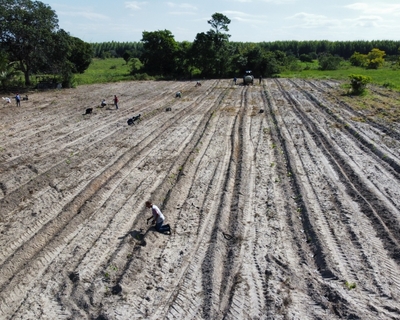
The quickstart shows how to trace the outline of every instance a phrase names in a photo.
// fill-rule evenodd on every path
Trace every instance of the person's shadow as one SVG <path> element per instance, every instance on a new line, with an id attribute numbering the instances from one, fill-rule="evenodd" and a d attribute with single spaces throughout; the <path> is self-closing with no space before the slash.
<path id="1" fill-rule="evenodd" d="M 126 238 L 126 237 L 130 235 L 132 237 L 136 240 L 138 241 L 140 246 L 146 246 L 145 236 L 146 236 L 149 231 L 155 231 L 154 226 L 150 226 L 144 233 L 144 230 L 142 229 L 130 231 L 126 234 L 124 236 L 117 238 L 121 240 Z"/>

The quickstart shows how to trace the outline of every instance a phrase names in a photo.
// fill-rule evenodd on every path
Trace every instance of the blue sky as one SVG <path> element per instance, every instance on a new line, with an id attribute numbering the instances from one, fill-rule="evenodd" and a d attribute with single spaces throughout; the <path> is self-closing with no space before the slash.
<path id="1" fill-rule="evenodd" d="M 108 41 L 133 42 L 141 40 L 143 31 L 170 30 L 176 41 L 193 41 L 198 33 L 208 31 L 211 27 L 207 22 L 215 12 L 222 13 L 231 20 L 229 27 L 230 41 L 247 42 L 255 42 L 285 40 L 329 40 L 333 41 L 374 40 L 400 40 L 400 0 L 366 0 L 359 2 L 355 1 L 337 0 L 227 0 L 170 1 L 152 0 L 145 1 L 102 0 L 41 0 L 56 12 L 59 20 L 59 27 L 86 42 L 104 42 Z"/>

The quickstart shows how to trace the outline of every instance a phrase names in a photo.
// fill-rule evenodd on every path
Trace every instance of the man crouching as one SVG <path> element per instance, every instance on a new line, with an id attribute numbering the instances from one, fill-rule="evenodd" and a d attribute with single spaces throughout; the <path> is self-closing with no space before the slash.
<path id="1" fill-rule="evenodd" d="M 151 201 L 146 201 L 146 207 L 151 209 L 152 211 L 152 217 L 148 218 L 147 222 L 151 219 L 153 219 L 152 224 L 155 224 L 155 228 L 158 232 L 170 235 L 171 234 L 171 230 L 169 224 L 163 225 L 165 218 L 160 209 L 155 205 L 153 205 Z"/>

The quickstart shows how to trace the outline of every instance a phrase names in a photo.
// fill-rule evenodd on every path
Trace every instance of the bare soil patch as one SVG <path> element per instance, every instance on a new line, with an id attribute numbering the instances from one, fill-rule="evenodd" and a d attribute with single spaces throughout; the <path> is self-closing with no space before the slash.
<path id="1" fill-rule="evenodd" d="M 0 319 L 400 319 L 400 159 L 399 94 L 375 87 L 370 98 L 344 96 L 338 82 L 277 79 L 264 79 L 261 85 L 248 86 L 234 85 L 228 80 L 209 80 L 196 87 L 194 82 L 131 82 L 85 86 L 74 89 L 33 93 L 18 108 L 13 104 L 0 106 Z M 151 214 L 144 204 L 149 198 L 160 207 L 174 231 L 170 236 L 157 233 L 145 220 Z M 110 102 L 115 93 L 119 98 L 119 110 L 113 107 L 97 108 L 103 97 Z M 126 120 L 141 113 L 140 121 L 129 127 Z M 177 91 L 182 91 L 182 98 L 174 98 Z M 84 114 L 87 108 L 93 108 L 92 114 Z"/>

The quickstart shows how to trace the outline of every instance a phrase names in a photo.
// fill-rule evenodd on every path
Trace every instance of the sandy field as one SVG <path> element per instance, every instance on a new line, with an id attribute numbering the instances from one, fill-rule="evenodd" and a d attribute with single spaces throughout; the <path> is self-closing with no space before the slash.
<path id="1" fill-rule="evenodd" d="M 0 319 L 333 319 L 400 319 L 400 125 L 381 116 L 400 108 L 400 94 L 381 88 L 373 88 L 369 99 L 345 96 L 339 82 L 333 81 L 265 79 L 253 86 L 233 85 L 231 80 L 206 80 L 197 88 L 194 82 L 129 82 L 84 86 L 72 89 L 28 93 L 29 101 L 0 105 Z M 152 214 L 144 205 L 150 199 L 159 206 L 172 228 L 172 235 L 159 234 L 146 220 Z M 114 94 L 120 98 L 119 106 L 97 107 L 103 97 L 110 103 Z M 139 113 L 142 120 L 129 127 L 127 120 Z M 364 103 L 367 111 L 373 106 L 380 114 L 363 111 Z M 93 108 L 93 113 L 84 115 L 86 108 Z M 174 98 L 177 91 L 182 91 L 182 98 Z"/>

